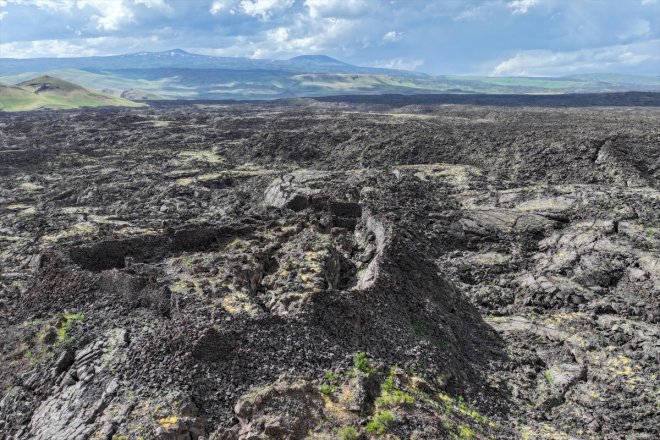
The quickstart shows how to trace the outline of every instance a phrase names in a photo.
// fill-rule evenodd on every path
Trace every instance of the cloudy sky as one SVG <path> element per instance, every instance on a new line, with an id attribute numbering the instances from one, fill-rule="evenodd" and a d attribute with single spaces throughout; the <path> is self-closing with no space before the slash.
<path id="1" fill-rule="evenodd" d="M 223 56 L 281 59 L 303 54 L 326 54 L 357 65 L 401 68 L 436 74 L 465 74 L 551 76 L 589 72 L 612 72 L 660 75 L 660 0 L 0 0 L 0 57 L 85 56 L 183 48 L 192 52 Z"/>

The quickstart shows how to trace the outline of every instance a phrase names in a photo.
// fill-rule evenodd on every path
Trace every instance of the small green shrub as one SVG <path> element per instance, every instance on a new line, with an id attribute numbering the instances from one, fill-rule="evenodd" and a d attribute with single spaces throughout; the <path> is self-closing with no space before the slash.
<path id="1" fill-rule="evenodd" d="M 393 412 L 387 411 L 380 411 L 373 415 L 373 420 L 369 422 L 366 427 L 366 430 L 372 434 L 381 435 L 385 434 L 394 420 Z"/>
<path id="2" fill-rule="evenodd" d="M 381 390 L 385 392 L 390 392 L 394 390 L 395 390 L 394 383 L 394 370 L 395 369 L 391 368 L 390 369 L 388 376 L 385 380 L 381 385 Z"/>
<path id="3" fill-rule="evenodd" d="M 339 374 L 335 373 L 332 371 L 327 371 L 325 375 L 326 379 L 327 382 L 332 384 L 333 383 L 337 383 L 340 379 L 340 378 Z"/>
<path id="4" fill-rule="evenodd" d="M 354 368 L 365 373 L 369 373 L 373 370 L 365 352 L 358 352 L 354 357 Z"/>
<path id="5" fill-rule="evenodd" d="M 340 376 L 332 371 L 327 371 L 325 375 L 325 383 L 322 383 L 319 387 L 320 392 L 325 395 L 329 395 L 335 391 L 336 387 L 340 382 Z"/>
<path id="6" fill-rule="evenodd" d="M 459 439 L 465 440 L 472 439 L 476 437 L 476 435 L 468 426 L 464 425 L 459 425 L 457 434 Z"/>
<path id="7" fill-rule="evenodd" d="M 58 330 L 57 338 L 59 342 L 66 343 L 72 342 L 69 336 L 69 332 L 72 327 L 74 322 L 78 321 L 82 321 L 86 318 L 84 314 L 74 314 L 64 313 L 64 321 L 61 326 Z"/>
<path id="8" fill-rule="evenodd" d="M 359 433 L 357 429 L 351 426 L 346 426 L 341 428 L 338 432 L 339 438 L 342 440 L 357 440 L 359 437 Z"/>
<path id="9" fill-rule="evenodd" d="M 544 373 L 546 379 L 549 384 L 552 385 L 554 382 L 552 375 L 549 369 L 546 369 Z"/>
<path id="10" fill-rule="evenodd" d="M 335 387 L 329 384 L 324 383 L 320 385 L 319 386 L 319 390 L 322 394 L 327 395 L 329 395 L 334 392 L 335 388 Z"/>

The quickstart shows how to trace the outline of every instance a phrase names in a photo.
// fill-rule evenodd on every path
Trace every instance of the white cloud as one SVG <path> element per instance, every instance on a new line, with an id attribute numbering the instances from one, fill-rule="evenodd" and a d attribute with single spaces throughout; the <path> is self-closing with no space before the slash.
<path id="1" fill-rule="evenodd" d="M 243 35 L 225 38 L 218 41 L 215 48 L 205 47 L 189 47 L 192 52 L 220 56 L 247 56 L 252 58 L 281 59 L 303 54 L 330 54 L 345 53 L 354 48 L 353 44 L 363 44 L 362 40 L 358 33 L 362 29 L 360 21 L 336 18 L 324 18 L 312 19 L 306 15 L 297 15 L 296 19 L 284 26 L 277 26 L 252 35 Z"/>
<path id="2" fill-rule="evenodd" d="M 373 63 L 374 67 L 378 67 L 392 69 L 405 70 L 409 70 L 413 71 L 422 66 L 426 62 L 422 59 L 395 58 L 383 61 L 377 61 Z"/>
<path id="3" fill-rule="evenodd" d="M 623 31 L 616 35 L 621 40 L 627 40 L 631 38 L 646 37 L 651 33 L 651 24 L 648 20 L 637 18 L 628 23 Z"/>
<path id="4" fill-rule="evenodd" d="M 293 4 L 293 0 L 241 0 L 240 6 L 247 15 L 258 17 L 262 20 L 269 20 L 274 11 L 280 11 L 288 8 Z"/>
<path id="5" fill-rule="evenodd" d="M 658 51 L 659 40 L 651 40 L 643 42 L 625 45 L 618 45 L 564 52 L 555 52 L 547 50 L 537 50 L 520 52 L 514 56 L 497 64 L 490 74 L 497 76 L 503 75 L 516 76 L 558 76 L 581 72 L 596 72 L 605 71 L 627 66 L 637 66 L 646 62 L 653 62 L 660 63 L 660 55 Z"/>
<path id="6" fill-rule="evenodd" d="M 366 0 L 305 0 L 304 4 L 309 10 L 309 14 L 311 18 L 324 17 L 340 17 L 344 18 L 353 17 L 358 17 L 367 12 L 370 6 Z M 373 3 L 370 8 L 374 8 Z"/>
<path id="7" fill-rule="evenodd" d="M 382 37 L 383 41 L 390 42 L 394 42 L 400 40 L 404 33 L 395 31 L 389 31 Z"/>
<path id="8" fill-rule="evenodd" d="M 18 58 L 49 57 L 93 56 L 99 54 L 99 51 L 94 47 L 89 46 L 86 42 L 90 40 L 81 40 L 78 42 L 72 42 L 64 40 L 41 40 L 35 41 L 4 43 L 0 43 L 0 51 L 3 57 Z"/>
<path id="9" fill-rule="evenodd" d="M 77 0 L 76 5 L 78 9 L 90 8 L 98 13 L 91 17 L 95 21 L 97 30 L 116 31 L 125 23 L 135 22 L 135 13 L 133 7 L 136 5 L 141 5 L 151 9 L 156 9 L 168 15 L 174 13 L 173 8 L 163 0 Z"/>
<path id="10" fill-rule="evenodd" d="M 75 29 L 68 25 L 66 25 L 66 29 L 70 31 L 76 35 L 78 36 L 82 35 L 82 31 L 78 29 Z"/>
<path id="11" fill-rule="evenodd" d="M 510 1 L 507 3 L 500 0 L 486 0 L 474 5 L 460 8 L 450 14 L 454 22 L 469 21 L 487 21 L 493 18 L 493 16 L 499 16 L 508 9 L 511 9 L 511 12 L 515 14 L 520 14 L 519 10 L 521 6 L 526 8 L 525 13 L 531 6 L 520 5 L 516 2 L 521 0 Z M 534 4 L 535 5 L 538 0 L 531 0 Z M 531 1 L 529 0 L 522 0 L 523 1 Z"/>
<path id="12" fill-rule="evenodd" d="M 148 8 L 153 8 L 162 10 L 166 11 L 170 11 L 173 9 L 164 1 L 166 0 L 134 0 L 132 1 L 136 4 L 141 4 L 147 7 Z"/>
<path id="13" fill-rule="evenodd" d="M 1 7 L 9 3 L 24 5 L 33 6 L 51 13 L 71 13 L 76 8 L 80 10 L 88 9 L 94 13 L 91 17 L 93 23 L 98 30 L 113 31 L 118 30 L 122 24 L 134 21 L 135 17 L 133 8 L 138 5 L 168 14 L 174 13 L 174 9 L 164 0 L 3 0 L 4 4 L 0 4 Z"/>
<path id="14" fill-rule="evenodd" d="M 289 36 L 288 28 L 280 27 L 266 32 L 267 38 L 270 42 L 280 44 L 286 42 Z"/>
<path id="15" fill-rule="evenodd" d="M 641 4 L 644 5 L 651 5 L 656 4 L 660 2 L 660 0 L 641 0 Z"/>
<path id="16" fill-rule="evenodd" d="M 507 5 L 510 10 L 511 8 L 513 15 L 519 15 L 526 14 L 528 11 L 539 3 L 539 0 L 512 0 Z"/>
<path id="17" fill-rule="evenodd" d="M 236 11 L 233 9 L 234 3 L 232 0 L 215 0 L 211 5 L 209 12 L 213 15 L 217 15 L 223 11 L 227 11 L 233 15 Z"/>
<path id="18" fill-rule="evenodd" d="M 71 10 L 75 4 L 75 0 L 5 0 L 4 5 L 0 5 L 1 6 L 11 3 L 21 5 L 30 5 L 47 11 L 52 13 L 59 12 L 67 12 Z"/>
<path id="19" fill-rule="evenodd" d="M 4 11 L 0 11 L 0 20 L 1 22 L 4 18 L 8 13 L 9 12 Z"/>
<path id="20" fill-rule="evenodd" d="M 76 6 L 80 9 L 90 8 L 99 13 L 92 16 L 92 18 L 96 23 L 97 30 L 113 31 L 118 30 L 121 24 L 128 22 L 132 22 L 135 20 L 133 10 L 122 0 L 78 0 Z"/>
<path id="21" fill-rule="evenodd" d="M 5 43 L 0 43 L 0 52 L 3 57 L 18 58 L 51 57 L 76 57 L 102 55 L 121 54 L 142 51 L 146 47 L 162 47 L 162 42 L 158 36 L 153 35 L 146 37 L 113 37 L 109 36 L 88 38 L 79 38 L 60 40 L 46 40 L 24 41 Z"/>
<path id="22" fill-rule="evenodd" d="M 471 7 L 464 10 L 459 14 L 453 18 L 454 21 L 473 20 L 473 19 L 482 18 L 483 14 L 483 10 L 481 6 L 474 6 L 476 7 Z"/>

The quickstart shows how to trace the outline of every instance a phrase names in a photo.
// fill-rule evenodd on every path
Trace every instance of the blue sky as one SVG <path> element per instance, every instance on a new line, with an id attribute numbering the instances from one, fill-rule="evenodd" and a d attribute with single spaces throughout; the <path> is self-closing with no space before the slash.
<path id="1" fill-rule="evenodd" d="M 0 57 L 78 56 L 116 54 L 177 48 L 210 55 L 281 59 L 303 54 L 326 54 L 353 64 L 407 69 L 436 74 L 460 74 L 553 76 L 591 72 L 609 72 L 660 75 L 660 0 L 308 0 L 0 0 Z"/>

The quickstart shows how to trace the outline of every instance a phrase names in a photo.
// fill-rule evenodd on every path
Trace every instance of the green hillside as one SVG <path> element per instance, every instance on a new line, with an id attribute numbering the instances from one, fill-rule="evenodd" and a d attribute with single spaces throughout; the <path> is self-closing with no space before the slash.
<path id="1" fill-rule="evenodd" d="M 17 111 L 27 111 L 45 109 L 70 109 L 84 107 L 115 106 L 137 107 L 144 105 L 89 89 L 61 79 L 45 75 L 22 82 L 14 86 L 2 84 L 0 86 L 0 111 L 12 112 Z"/>

